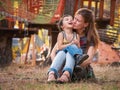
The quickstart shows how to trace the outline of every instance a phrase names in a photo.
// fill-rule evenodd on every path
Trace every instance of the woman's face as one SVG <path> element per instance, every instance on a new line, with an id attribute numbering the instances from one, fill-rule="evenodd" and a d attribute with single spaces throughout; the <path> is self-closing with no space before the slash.
<path id="1" fill-rule="evenodd" d="M 84 18 L 81 16 L 83 15 L 77 14 L 74 16 L 73 24 L 73 28 L 77 30 L 84 30 L 85 26 L 86 28 L 86 23 L 84 22 Z"/>

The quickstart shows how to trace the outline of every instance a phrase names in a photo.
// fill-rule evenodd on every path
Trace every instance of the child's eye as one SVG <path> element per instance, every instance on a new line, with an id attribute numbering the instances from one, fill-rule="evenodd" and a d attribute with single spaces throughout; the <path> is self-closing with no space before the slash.
<path id="1" fill-rule="evenodd" d="M 70 19 L 66 18 L 65 21 L 68 21 Z"/>

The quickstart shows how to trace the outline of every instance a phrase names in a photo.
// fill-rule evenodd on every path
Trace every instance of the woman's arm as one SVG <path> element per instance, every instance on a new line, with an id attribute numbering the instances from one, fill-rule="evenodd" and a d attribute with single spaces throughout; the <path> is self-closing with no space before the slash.
<path id="1" fill-rule="evenodd" d="M 77 34 L 76 43 L 77 46 L 80 47 L 80 38 L 79 34 Z"/>
<path id="2" fill-rule="evenodd" d="M 89 58 L 82 63 L 81 66 L 83 66 L 83 67 L 88 65 L 92 63 L 92 60 L 94 55 L 96 51 L 95 47 L 94 46 L 90 46 L 87 53 L 89 56 Z"/>
<path id="3" fill-rule="evenodd" d="M 56 43 L 53 48 L 51 52 L 50 56 L 53 62 L 53 60 L 56 54 L 57 50 L 57 43 Z"/>

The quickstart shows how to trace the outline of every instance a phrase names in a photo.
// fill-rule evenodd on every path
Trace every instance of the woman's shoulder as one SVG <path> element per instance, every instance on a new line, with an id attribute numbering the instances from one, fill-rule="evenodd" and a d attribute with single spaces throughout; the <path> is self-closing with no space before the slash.
<path id="1" fill-rule="evenodd" d="M 85 36 L 80 36 L 80 39 L 87 39 L 87 37 Z"/>

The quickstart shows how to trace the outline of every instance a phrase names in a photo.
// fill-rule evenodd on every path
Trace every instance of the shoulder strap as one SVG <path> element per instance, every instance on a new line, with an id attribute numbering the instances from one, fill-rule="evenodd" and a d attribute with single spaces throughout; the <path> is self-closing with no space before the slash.
<path id="1" fill-rule="evenodd" d="M 65 38 L 66 40 L 66 35 L 64 31 L 62 31 L 63 36 L 63 40 Z"/>
<path id="2" fill-rule="evenodd" d="M 74 36 L 73 36 L 76 40 L 77 38 L 77 34 L 78 33 L 74 32 Z"/>
<path id="3" fill-rule="evenodd" d="M 73 37 L 71 41 L 70 42 L 75 39 L 77 39 L 77 33 L 75 32 L 73 32 Z M 63 37 L 63 39 L 67 40 L 66 35 L 64 31 L 62 31 Z"/>

